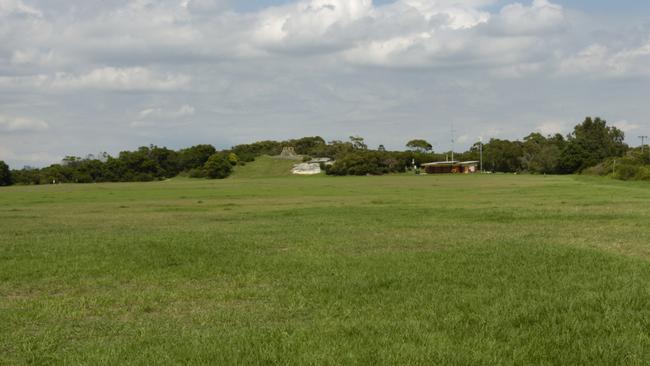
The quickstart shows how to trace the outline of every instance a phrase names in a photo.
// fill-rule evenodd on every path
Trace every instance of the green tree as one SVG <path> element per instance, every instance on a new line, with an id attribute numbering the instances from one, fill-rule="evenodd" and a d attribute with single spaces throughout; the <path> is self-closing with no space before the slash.
<path id="1" fill-rule="evenodd" d="M 10 170 L 8 165 L 3 161 L 0 161 L 0 186 L 9 186 L 13 184 L 12 174 Z"/>
<path id="2" fill-rule="evenodd" d="M 205 164 L 204 169 L 205 176 L 211 179 L 222 179 L 226 178 L 231 174 L 233 167 L 226 154 L 218 153 L 211 156 Z"/>
<path id="3" fill-rule="evenodd" d="M 314 153 L 320 150 L 326 143 L 324 139 L 319 136 L 313 137 L 305 137 L 295 140 L 290 140 L 282 144 L 285 146 L 293 146 L 297 154 L 302 155 L 315 155 Z"/>
<path id="4" fill-rule="evenodd" d="M 573 133 L 568 136 L 566 145 L 562 152 L 560 160 L 560 168 L 563 173 L 571 173 L 580 172 L 589 167 L 595 166 L 607 158 L 612 157 L 623 156 L 629 148 L 624 142 L 624 133 L 615 127 L 611 126 L 607 126 L 607 122 L 600 118 L 595 118 L 587 117 L 583 122 L 575 127 Z"/>
<path id="5" fill-rule="evenodd" d="M 434 146 L 425 140 L 421 139 L 415 139 L 410 141 L 405 145 L 410 149 L 423 153 L 427 152 L 431 152 Z"/>
<path id="6" fill-rule="evenodd" d="M 188 171 L 197 168 L 203 167 L 209 158 L 216 153 L 216 149 L 211 145 L 202 144 L 204 145 L 199 145 L 193 146 L 189 148 L 183 149 L 178 152 L 178 157 L 179 169 L 182 171 Z"/>
<path id="7" fill-rule="evenodd" d="M 523 155 L 522 142 L 496 139 L 491 139 L 490 142 L 484 145 L 484 166 L 486 170 L 501 172 L 517 172 L 522 170 L 521 159 Z"/>
<path id="8" fill-rule="evenodd" d="M 41 172 L 39 169 L 26 166 L 20 170 L 14 170 L 11 172 L 14 184 L 31 185 L 36 185 L 40 184 L 41 180 Z"/>
<path id="9" fill-rule="evenodd" d="M 350 136 L 349 138 L 352 145 L 355 150 L 367 150 L 368 148 L 363 138 L 359 136 Z"/>

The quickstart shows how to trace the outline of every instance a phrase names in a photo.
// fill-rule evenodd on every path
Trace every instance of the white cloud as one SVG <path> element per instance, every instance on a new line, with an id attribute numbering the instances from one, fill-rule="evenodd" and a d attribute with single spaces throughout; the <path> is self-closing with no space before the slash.
<path id="1" fill-rule="evenodd" d="M 42 12 L 33 7 L 26 5 L 23 1 L 19 0 L 0 0 L 0 16 L 5 16 L 15 14 L 22 15 L 26 15 L 36 17 L 42 17 Z"/>
<path id="2" fill-rule="evenodd" d="M 492 19 L 490 26 L 492 30 L 505 34 L 518 36 L 537 35 L 562 30 L 566 22 L 566 16 L 563 7 L 545 0 L 534 0 L 530 6 L 526 6 L 520 3 L 516 3 L 505 6 L 496 17 Z"/>
<path id="3" fill-rule="evenodd" d="M 107 152 L 150 143 L 181 145 L 198 141 L 228 144 L 271 138 L 297 137 L 301 134 L 320 134 L 329 139 L 360 133 L 372 144 L 401 147 L 414 131 L 446 131 L 449 119 L 457 123 L 460 131 L 480 131 L 485 137 L 518 138 L 535 128 L 546 133 L 566 132 L 571 126 L 554 121 L 595 113 L 607 119 L 614 115 L 646 127 L 641 121 L 650 119 L 644 105 L 650 76 L 650 28 L 628 23 L 625 29 L 606 16 L 598 21 L 548 0 L 397 0 L 383 6 L 369 0 L 287 0 L 276 6 L 244 12 L 233 11 L 240 3 L 230 0 L 112 0 L 89 2 L 85 0 L 0 0 L 0 111 L 23 116 L 46 116 L 52 128 L 38 131 L 39 123 L 31 121 L 32 134 L 11 133 L 1 144 L 17 153 L 15 159 L 45 149 L 53 155 L 84 154 L 103 142 Z M 132 127 L 162 126 L 166 128 L 130 130 L 115 127 L 131 123 Z M 602 91 L 617 87 L 615 99 Z M 437 145 L 448 144 L 448 137 L 440 137 Z M 27 124 L 13 120 L 10 128 Z M 10 123 L 4 122 L 0 130 L 8 131 Z M 176 128 L 191 121 L 191 128 Z"/>
<path id="4" fill-rule="evenodd" d="M 554 135 L 558 133 L 563 134 L 567 133 L 570 129 L 570 124 L 560 121 L 547 121 L 538 125 L 535 129 L 540 133 L 545 136 L 550 135 Z"/>
<path id="5" fill-rule="evenodd" d="M 17 65 L 27 65 L 32 64 L 41 65 L 45 65 L 53 61 L 54 56 L 52 51 L 42 52 L 44 51 L 33 49 L 15 49 L 11 57 L 11 63 Z"/>
<path id="6" fill-rule="evenodd" d="M 36 88 L 52 91 L 96 90 L 119 91 L 175 91 L 183 89 L 189 85 L 191 78 L 187 75 L 171 73 L 158 73 L 143 67 L 118 68 L 112 67 L 102 67 L 83 73 L 77 74 L 65 72 L 58 72 L 52 75 L 42 74 L 30 76 L 0 77 L 0 88 L 12 89 L 17 88 L 29 89 Z"/>
<path id="7" fill-rule="evenodd" d="M 650 37 L 643 44 L 616 51 L 611 48 L 601 44 L 594 44 L 573 55 L 566 58 L 559 64 L 559 73 L 562 75 L 587 75 L 593 78 L 650 76 Z"/>
<path id="8" fill-rule="evenodd" d="M 183 75 L 169 74 L 159 75 L 146 68 L 140 67 L 121 68 L 107 67 L 96 69 L 81 75 L 73 75 L 66 73 L 57 73 L 52 82 L 52 87 L 57 88 L 70 89 L 68 88 L 78 89 L 91 88 L 123 91 L 134 90 L 150 90 L 167 91 L 179 89 L 186 87 L 191 79 L 187 76 Z"/>
<path id="9" fill-rule="evenodd" d="M 129 125 L 134 128 L 145 127 L 151 127 L 163 124 L 168 125 L 174 125 L 185 124 L 185 121 L 178 122 L 188 117 L 194 116 L 195 112 L 195 107 L 185 104 L 176 109 L 162 108 L 149 108 L 142 110 L 138 113 L 138 118 Z"/>
<path id="10" fill-rule="evenodd" d="M 174 119 L 189 116 L 195 115 L 195 108 L 189 105 L 185 104 L 176 110 L 169 111 L 163 108 L 151 108 L 145 109 L 139 112 L 139 116 L 141 119 L 150 118 L 167 118 Z"/>
<path id="11" fill-rule="evenodd" d="M 565 17 L 563 7 L 541 0 L 537 0 L 529 7 L 517 4 L 504 7 L 499 15 L 493 16 L 457 2 L 447 2 L 409 1 L 403 0 L 393 5 L 377 9 L 377 20 L 384 16 L 393 21 L 397 9 L 410 7 L 415 10 L 417 15 L 410 14 L 411 19 L 423 18 L 420 22 L 411 20 L 411 24 L 420 26 L 382 37 L 375 37 L 359 42 L 353 47 L 344 51 L 345 58 L 352 63 L 399 67 L 433 68 L 466 66 L 492 68 L 495 76 L 513 77 L 540 70 L 539 57 L 545 51 L 545 43 L 549 41 L 549 33 L 557 33 L 564 29 Z"/>
<path id="12" fill-rule="evenodd" d="M 10 50 L 14 64 L 51 63 L 53 55 L 68 65 L 58 65 L 57 84 L 96 84 L 92 79 L 103 85 L 112 80 L 132 78 L 144 64 L 163 63 L 174 65 L 191 64 L 197 61 L 267 57 L 269 53 L 287 54 L 291 57 L 324 54 L 333 55 L 335 62 L 359 65 L 429 68 L 472 65 L 503 69 L 495 74 L 522 74 L 522 70 L 532 71 L 530 58 L 544 51 L 549 33 L 563 31 L 566 19 L 563 8 L 546 0 L 534 0 L 530 7 L 516 3 L 504 7 L 499 14 L 492 15 L 481 8 L 496 2 L 492 0 L 398 0 L 392 4 L 377 6 L 370 0 L 303 0 L 268 8 L 253 14 L 241 14 L 221 11 L 225 6 L 223 0 L 199 0 L 165 1 L 137 0 L 65 24 L 51 18 L 31 32 L 33 40 L 25 40 L 20 48 Z M 80 81 L 65 80 L 76 72 L 59 70 L 65 66 L 79 69 L 75 63 L 87 67 L 89 63 L 110 65 L 90 72 Z M 117 89 L 130 89 L 129 82 L 118 81 Z M 132 66 L 111 66 L 113 59 Z M 166 88 L 159 84 L 153 89 Z"/>
<path id="13" fill-rule="evenodd" d="M 613 125 L 622 131 L 626 133 L 628 133 L 637 130 L 641 127 L 641 125 L 629 122 L 629 121 L 624 120 L 620 120 L 613 123 Z"/>
<path id="14" fill-rule="evenodd" d="M 181 6 L 193 12 L 197 12 L 202 13 L 208 12 L 221 11 L 227 8 L 227 1 L 221 0 L 181 0 Z"/>
<path id="15" fill-rule="evenodd" d="M 46 130 L 50 127 L 46 122 L 36 119 L 24 117 L 14 117 L 12 116 L 0 115 L 0 131 L 9 132 L 22 132 L 26 131 L 33 132 Z"/>

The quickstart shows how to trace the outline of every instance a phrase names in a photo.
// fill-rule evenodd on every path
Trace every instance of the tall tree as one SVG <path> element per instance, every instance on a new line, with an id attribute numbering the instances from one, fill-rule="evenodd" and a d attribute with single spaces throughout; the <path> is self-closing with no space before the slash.
<path id="1" fill-rule="evenodd" d="M 484 145 L 484 165 L 485 169 L 500 172 L 516 172 L 522 170 L 521 162 L 521 158 L 523 154 L 522 149 L 522 142 L 497 139 L 491 139 L 490 142 Z"/>
<path id="2" fill-rule="evenodd" d="M 364 138 L 359 136 L 350 136 L 349 138 L 352 145 L 355 150 L 366 150 L 369 148 L 368 147 L 365 143 Z"/>
<path id="3" fill-rule="evenodd" d="M 566 145 L 562 152 L 560 160 L 560 166 L 563 173 L 575 173 L 596 165 L 609 157 L 623 156 L 629 147 L 624 143 L 624 132 L 613 126 L 607 126 L 607 122 L 600 118 L 595 118 L 587 117 L 583 122 L 575 127 L 573 133 L 568 136 Z"/>
<path id="4" fill-rule="evenodd" d="M 0 161 L 0 186 L 8 186 L 13 184 L 13 181 L 11 172 L 8 165 L 3 161 Z"/>
<path id="5" fill-rule="evenodd" d="M 433 145 L 423 139 L 414 139 L 410 141 L 405 145 L 410 149 L 423 153 L 427 152 L 431 152 L 433 148 Z"/>

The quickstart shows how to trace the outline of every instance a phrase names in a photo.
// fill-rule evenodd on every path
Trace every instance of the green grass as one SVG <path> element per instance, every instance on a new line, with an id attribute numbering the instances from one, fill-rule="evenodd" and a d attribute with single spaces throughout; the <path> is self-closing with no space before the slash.
<path id="1" fill-rule="evenodd" d="M 253 162 L 248 163 L 244 166 L 236 166 L 231 179 L 246 178 L 264 178 L 287 177 L 292 176 L 292 169 L 294 165 L 300 163 L 301 161 L 281 159 L 277 157 L 265 156 L 260 156 Z"/>
<path id="2" fill-rule="evenodd" d="M 254 172 L 239 171 L 232 179 L 220 181 L 178 179 L 154 183 L 13 187 L 0 189 L 0 364 L 115 365 L 213 364 L 218 365 L 397 365 L 648 365 L 650 359 L 650 185 L 584 177 L 490 175 L 474 176 L 301 177 L 253 178 Z"/>

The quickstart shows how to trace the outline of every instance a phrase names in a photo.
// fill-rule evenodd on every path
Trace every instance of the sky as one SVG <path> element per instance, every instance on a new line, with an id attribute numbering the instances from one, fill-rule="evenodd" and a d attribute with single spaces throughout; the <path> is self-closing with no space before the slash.
<path id="1" fill-rule="evenodd" d="M 501 138 L 520 139 L 532 132 L 566 134 L 587 116 L 600 116 L 624 131 L 629 145 L 638 146 L 640 135 L 650 135 L 650 1 L 551 0 L 277 0 L 0 0 L 0 158 L 14 168 L 57 164 L 66 155 L 84 156 L 104 152 L 113 154 L 151 144 L 177 149 L 207 142 L 220 149 L 264 139 L 283 139 L 320 135 L 328 141 L 362 135 L 373 149 L 382 144 L 391 149 L 401 149 L 414 137 L 431 141 L 436 151 L 450 151 L 453 129 L 455 151 L 463 150 L 480 139 Z"/>

